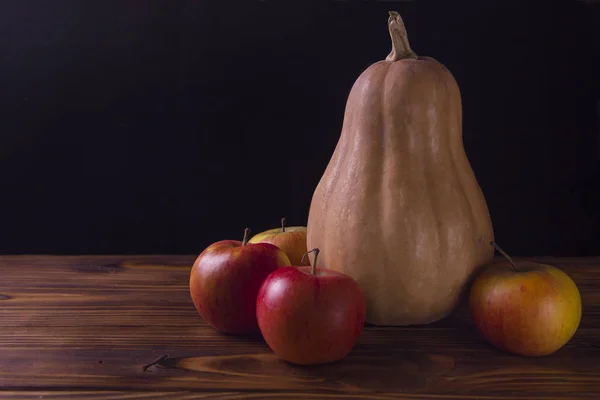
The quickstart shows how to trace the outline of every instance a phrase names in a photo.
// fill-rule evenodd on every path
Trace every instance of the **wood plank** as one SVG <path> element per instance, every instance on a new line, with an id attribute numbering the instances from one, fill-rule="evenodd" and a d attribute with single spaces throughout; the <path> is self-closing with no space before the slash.
<path id="1" fill-rule="evenodd" d="M 196 349 L 170 347 L 163 349 L 81 349 L 43 350 L 35 349 L 1 350 L 2 362 L 0 385 L 5 389 L 53 388 L 66 390 L 76 388 L 122 390 L 166 390 L 227 391 L 321 393 L 375 395 L 407 393 L 456 394 L 475 396 L 499 396 L 517 393 L 530 398 L 549 396 L 569 398 L 600 392 L 600 372 L 596 363 L 600 356 L 600 352 L 587 353 L 583 350 L 575 352 L 568 348 L 547 359 L 524 359 L 502 354 L 492 349 L 482 347 L 479 351 L 449 354 L 441 348 L 434 351 L 399 349 L 388 350 L 388 346 L 368 346 L 361 343 L 350 356 L 339 363 L 316 367 L 298 367 L 280 361 L 263 346 L 229 351 L 225 356 L 216 348 L 207 349 L 200 347 Z M 145 369 L 144 367 L 161 358 L 158 363 Z"/>
<path id="2" fill-rule="evenodd" d="M 94 256 L 80 257 L 12 256 L 0 258 L 0 320 L 0 398 L 46 398 L 182 399 L 195 398 L 236 399 L 244 398 L 479 399 L 564 399 L 587 398 L 600 390 L 600 259 L 543 259 L 569 272 L 580 288 L 584 304 L 584 318 L 576 335 L 565 347 L 553 355 L 541 358 L 526 358 L 509 355 L 492 348 L 476 335 L 464 303 L 450 318 L 426 326 L 387 328 L 367 326 L 351 354 L 339 363 L 315 367 L 297 367 L 278 360 L 270 351 L 260 336 L 238 337 L 221 334 L 205 325 L 194 309 L 189 295 L 187 281 L 194 256 Z"/>
<path id="3" fill-rule="evenodd" d="M 430 394 L 408 393 L 397 394 L 391 397 L 384 394 L 357 395 L 347 394 L 311 393 L 284 392 L 268 393 L 261 392 L 257 393 L 251 392 L 216 392 L 154 391 L 77 391 L 14 391 L 0 392 L 0 399 L 28 400 L 51 399 L 91 399 L 114 400 L 194 400 L 198 399 L 205 400 L 234 400 L 257 399 L 330 399 L 341 400 L 345 399 L 374 400 L 472 400 L 506 400 L 507 396 L 476 396 L 457 394 L 446 394 L 434 395 Z M 544 396 L 535 398 L 537 400 L 562 400 L 566 397 Z M 531 400 L 531 397 L 516 394 L 510 397 L 511 400 Z"/>
<path id="4" fill-rule="evenodd" d="M 0 392 L 0 399 L 29 400 L 49 399 L 53 400 L 60 399 L 87 399 L 118 400 L 197 400 L 234 400 L 257 399 L 334 399 L 387 400 L 391 399 L 404 400 L 506 400 L 506 396 L 476 396 L 456 394 L 448 394 L 438 395 L 411 393 L 396 394 L 392 397 L 382 394 L 360 395 L 344 394 L 281 392 L 272 393 L 236 392 L 215 392 L 163 391 L 84 391 L 76 390 L 74 391 L 14 391 Z M 535 398 L 537 400 L 561 400 L 565 397 L 544 396 Z M 516 395 L 510 397 L 511 400 L 531 400 L 531 397 Z"/>

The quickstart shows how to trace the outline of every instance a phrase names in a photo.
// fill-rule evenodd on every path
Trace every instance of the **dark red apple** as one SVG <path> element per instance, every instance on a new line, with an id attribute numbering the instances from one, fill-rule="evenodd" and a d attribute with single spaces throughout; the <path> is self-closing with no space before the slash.
<path id="1" fill-rule="evenodd" d="M 259 331 L 256 318 L 256 298 L 261 285 L 266 277 L 280 267 L 292 265 L 286 254 L 276 246 L 268 243 L 261 243 L 253 244 L 247 243 L 249 229 L 245 229 L 243 241 L 225 240 L 217 242 L 207 247 L 196 259 L 190 274 L 190 291 L 193 302 L 197 310 L 206 323 L 222 332 L 232 334 L 247 334 L 254 333 Z"/>
<path id="2" fill-rule="evenodd" d="M 316 268 L 318 249 L 314 249 L 315 257 L 312 267 L 302 266 L 281 268 L 270 274 L 261 286 L 257 300 L 256 311 L 259 328 L 267 344 L 278 357 L 291 363 L 304 365 L 328 363 L 339 360 L 346 356 L 354 346 L 363 328 L 366 310 L 365 298 L 357 282 L 349 276 L 342 273 L 323 268 Z"/>

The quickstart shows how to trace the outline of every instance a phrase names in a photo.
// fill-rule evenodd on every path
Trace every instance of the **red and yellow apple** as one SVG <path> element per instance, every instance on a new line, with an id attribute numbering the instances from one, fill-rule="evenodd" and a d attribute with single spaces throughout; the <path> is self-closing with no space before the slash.
<path id="1" fill-rule="evenodd" d="M 250 239 L 248 243 L 270 243 L 275 245 L 281 249 L 287 254 L 293 266 L 309 265 L 308 261 L 303 263 L 302 258 L 307 251 L 307 228 L 304 226 L 297 226 L 285 227 L 285 218 L 282 218 L 281 227 L 267 230 L 257 234 Z"/>
<path id="2" fill-rule="evenodd" d="M 582 313 L 582 304 L 579 291 L 573 280 L 561 270 L 553 266 L 529 261 L 515 262 L 494 243 L 491 244 L 506 257 L 506 262 L 494 263 L 484 266 L 471 285 L 469 296 L 469 308 L 477 329 L 484 339 L 497 348 L 515 354 L 526 356 L 541 356 L 550 354 L 558 350 L 570 340 L 578 328 Z"/>
<path id="3" fill-rule="evenodd" d="M 358 284 L 350 276 L 332 270 L 316 267 L 316 257 L 319 249 L 315 249 L 315 260 L 312 267 L 300 266 L 281 268 L 270 274 L 261 286 L 256 303 L 256 311 L 259 328 L 267 344 L 276 355 L 287 362 L 303 365 L 319 364 L 337 361 L 346 356 L 354 346 L 363 328 L 366 310 L 365 298 Z"/>
<path id="4" fill-rule="evenodd" d="M 190 293 L 195 307 L 207 324 L 224 333 L 235 334 L 248 334 L 260 331 L 256 319 L 256 298 L 261 285 L 266 277 L 277 269 L 291 264 L 286 254 L 276 246 L 268 243 L 251 244 L 247 242 L 250 231 L 246 228 L 243 241 L 225 240 L 214 243 L 209 246 L 197 257 L 192 268 L 190 276 Z"/>

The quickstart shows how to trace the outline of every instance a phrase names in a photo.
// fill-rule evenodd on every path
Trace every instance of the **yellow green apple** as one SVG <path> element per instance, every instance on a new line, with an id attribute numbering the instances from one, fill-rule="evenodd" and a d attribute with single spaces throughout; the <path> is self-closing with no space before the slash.
<path id="1" fill-rule="evenodd" d="M 506 258 L 506 262 L 498 262 L 484 266 L 472 283 L 469 295 L 469 306 L 476 328 L 486 341 L 499 349 L 522 356 L 541 356 L 550 354 L 561 348 L 572 338 L 579 326 L 582 314 L 582 304 L 579 290 L 573 280 L 564 272 L 555 266 L 529 261 L 516 262 L 493 242 L 491 244 Z"/>
<path id="2" fill-rule="evenodd" d="M 282 218 L 281 223 L 281 227 L 267 230 L 257 234 L 250 239 L 248 243 L 270 243 L 278 247 L 286 253 L 292 265 L 295 266 L 309 265 L 308 260 L 302 260 L 303 255 L 307 252 L 307 228 L 304 226 L 293 226 L 289 227 L 285 226 L 286 220 Z"/>

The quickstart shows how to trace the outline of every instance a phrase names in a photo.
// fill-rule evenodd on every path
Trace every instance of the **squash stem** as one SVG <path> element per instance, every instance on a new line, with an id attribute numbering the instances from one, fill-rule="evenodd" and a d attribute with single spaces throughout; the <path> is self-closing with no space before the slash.
<path id="1" fill-rule="evenodd" d="M 415 52 L 411 48 L 408 38 L 407 32 L 403 21 L 399 13 L 393 11 L 389 11 L 388 28 L 392 43 L 392 50 L 386 58 L 386 61 L 397 61 L 403 59 L 414 59 L 418 58 Z"/>
<path id="2" fill-rule="evenodd" d="M 516 272 L 520 272 L 513 260 L 507 253 L 503 250 L 493 241 L 489 243 L 501 254 L 501 255 L 507 259 L 513 268 Z"/>
<path id="3" fill-rule="evenodd" d="M 250 230 L 249 228 L 245 228 L 244 233 L 242 244 L 242 246 L 245 246 L 247 243 L 249 239 Z"/>
<path id="4" fill-rule="evenodd" d="M 285 226 L 286 220 L 284 216 L 281 220 L 281 231 L 282 233 L 285 232 Z"/>
<path id="5" fill-rule="evenodd" d="M 308 251 L 303 255 L 301 259 L 301 263 L 304 263 L 304 260 L 306 256 L 310 253 L 314 253 L 314 257 L 312 265 L 311 273 L 314 277 L 317 273 L 316 268 L 318 255 L 320 251 L 318 248 L 311 249 L 313 250 Z M 310 258 L 309 260 L 309 265 L 310 263 Z"/>

